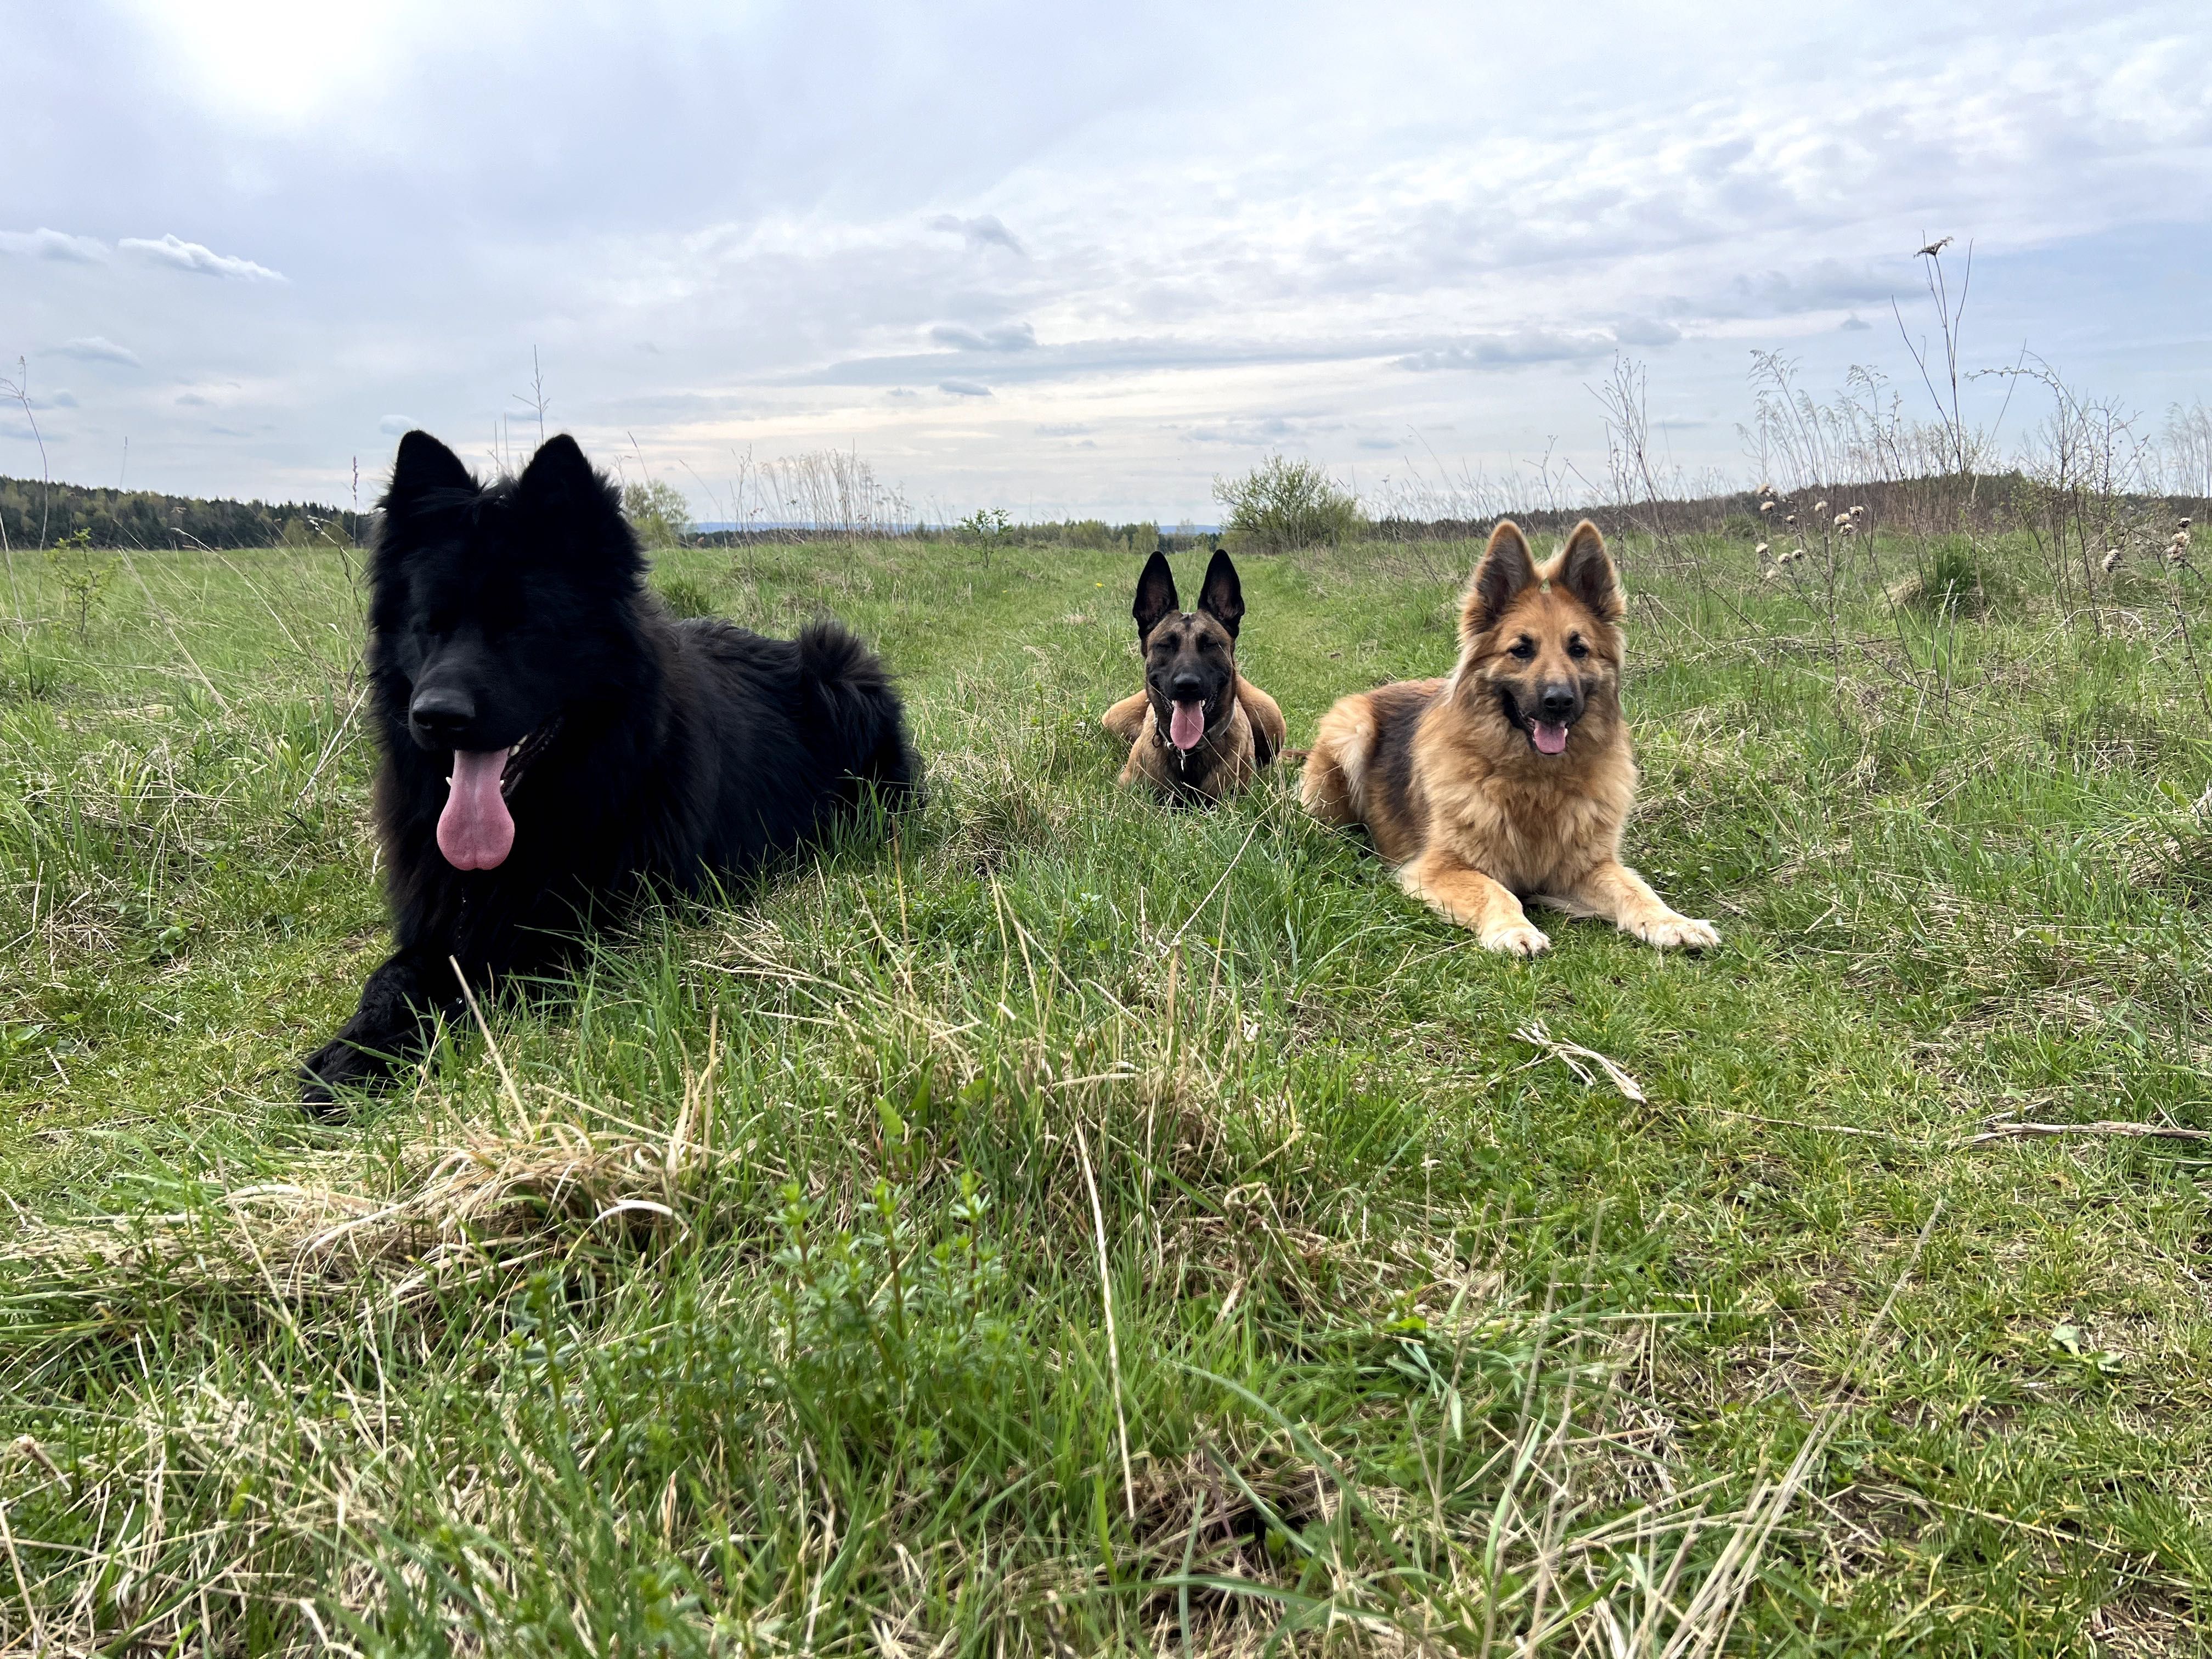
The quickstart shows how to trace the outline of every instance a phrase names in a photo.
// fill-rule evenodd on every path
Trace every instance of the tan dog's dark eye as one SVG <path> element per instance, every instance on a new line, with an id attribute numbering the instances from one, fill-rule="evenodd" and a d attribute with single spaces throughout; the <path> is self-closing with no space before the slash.
<path id="1" fill-rule="evenodd" d="M 1526 661 L 1533 659 L 1536 653 L 1533 641 L 1524 638 L 1516 641 L 1510 648 L 1510 654 L 1521 660 Z"/>
<path id="2" fill-rule="evenodd" d="M 1571 657 L 1578 659 L 1587 657 L 1589 653 L 1589 647 L 1579 637 L 1571 638 L 1567 647 L 1568 653 Z"/>

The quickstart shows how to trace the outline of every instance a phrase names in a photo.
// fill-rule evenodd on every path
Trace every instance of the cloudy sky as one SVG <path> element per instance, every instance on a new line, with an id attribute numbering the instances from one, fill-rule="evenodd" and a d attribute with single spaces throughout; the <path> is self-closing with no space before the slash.
<path id="1" fill-rule="evenodd" d="M 1653 423 L 1676 463 L 1742 475 L 1750 353 L 1781 349 L 1821 388 L 1861 362 L 1911 386 L 1891 296 L 1919 329 L 1917 246 L 1943 234 L 1975 251 L 1967 363 L 2013 363 L 2022 347 L 2148 413 L 2212 393 L 2212 11 L 2197 3 L 1775 6 L 1179 3 L 569 5 L 205 0 L 143 4 L 0 0 L 9 105 L 0 131 L 0 359 L 21 357 L 56 477 L 186 491 L 347 500 L 357 459 L 367 499 L 406 425 L 428 425 L 477 464 L 538 428 L 521 401 L 538 352 L 552 424 L 684 487 L 704 517 L 742 456 L 855 449 L 924 513 L 1213 519 L 1209 483 L 1274 450 L 1316 459 L 1372 490 L 1412 470 L 1510 471 L 1547 448 L 1602 474 L 1599 383 L 1619 351 L 1646 366 Z M 37 474 L 23 409 L 0 406 L 0 473 Z"/>

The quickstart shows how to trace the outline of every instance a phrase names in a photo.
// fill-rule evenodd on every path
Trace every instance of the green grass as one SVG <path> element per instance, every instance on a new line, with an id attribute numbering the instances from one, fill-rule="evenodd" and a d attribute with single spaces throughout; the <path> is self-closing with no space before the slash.
<path id="1" fill-rule="evenodd" d="M 1313 1650 L 1555 1652 L 2202 1653 L 2212 1572 L 2212 1145 L 2094 1135 L 1977 1139 L 1995 1117 L 2207 1127 L 2207 711 L 2163 588 L 2069 623 L 2020 598 L 1977 617 L 1881 603 L 1909 549 L 1835 617 L 1716 541 L 1698 573 L 1646 577 L 1632 546 L 1632 714 L 1646 776 L 1629 854 L 1672 903 L 1721 924 L 1726 948 L 1705 961 L 1661 957 L 1594 923 L 1556 923 L 1549 957 L 1498 959 L 1404 899 L 1358 845 L 1304 820 L 1288 772 L 1218 812 L 1170 814 L 1119 791 L 1096 715 L 1135 683 L 1128 556 L 895 544 L 667 555 L 657 580 L 773 630 L 830 607 L 875 638 L 905 683 L 933 794 L 891 847 L 854 840 L 724 903 L 647 916 L 565 992 L 499 1009 L 349 1126 L 316 1124 L 291 1104 L 291 1066 L 334 1027 L 386 946 L 368 819 L 356 593 L 331 554 L 136 555 L 88 625 L 0 629 L 0 1165 L 15 1226 L 0 1277 L 0 1648 L 126 1653 L 1019 1653 Z M 1451 598 L 1470 550 L 1367 550 L 1245 563 L 1245 665 L 1304 738 L 1340 692 L 1449 665 Z M 1534 1028 L 1616 1061 L 1647 1098 L 1579 1076 Z M 60 616 L 20 557 L 25 610 Z"/>

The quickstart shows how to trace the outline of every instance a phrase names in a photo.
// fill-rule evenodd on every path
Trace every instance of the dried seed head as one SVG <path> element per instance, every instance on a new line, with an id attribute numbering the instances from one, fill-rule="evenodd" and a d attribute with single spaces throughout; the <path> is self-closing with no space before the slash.
<path id="1" fill-rule="evenodd" d="M 1760 501 L 1759 510 L 1762 514 L 1772 513 L 1776 504 L 1772 499 L 1765 499 Z"/>
<path id="2" fill-rule="evenodd" d="M 1797 515 L 1792 514 L 1786 516 L 1785 520 L 1786 525 L 1795 526 L 1797 522 Z"/>
<path id="3" fill-rule="evenodd" d="M 1833 520 L 1834 527 L 1848 530 L 1852 527 L 1852 520 L 1848 513 L 1836 514 Z"/>
<path id="4" fill-rule="evenodd" d="M 1824 500 L 1816 502 L 1814 509 L 1816 514 L 1823 514 L 1826 512 L 1829 505 L 1827 501 Z"/>
<path id="5" fill-rule="evenodd" d="M 1764 559 L 1768 554 L 1770 550 L 1770 544 L 1764 540 L 1756 544 L 1754 550 L 1755 556 Z"/>
<path id="6" fill-rule="evenodd" d="M 1855 518 L 1863 515 L 1866 510 L 1863 504 L 1855 504 L 1850 510 L 1850 514 Z"/>
<path id="7" fill-rule="evenodd" d="M 2101 562 L 2101 568 L 2105 574 L 2111 574 L 2116 570 L 2122 559 L 2122 550 L 2118 547 L 2112 547 L 2106 551 Z"/>

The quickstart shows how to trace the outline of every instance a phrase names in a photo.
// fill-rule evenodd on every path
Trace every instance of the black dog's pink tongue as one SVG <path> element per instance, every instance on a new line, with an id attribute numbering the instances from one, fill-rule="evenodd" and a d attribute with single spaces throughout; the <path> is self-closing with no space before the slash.
<path id="1" fill-rule="evenodd" d="M 1535 746 L 1540 752 L 1549 755 L 1557 755 L 1564 752 L 1567 741 L 1568 727 L 1564 724 L 1538 720 L 1534 724 L 1534 737 Z"/>
<path id="2" fill-rule="evenodd" d="M 500 786 L 509 752 L 505 750 L 455 752 L 448 799 L 437 824 L 436 838 L 441 851 L 450 864 L 460 870 L 489 869 L 501 864 L 512 848 L 515 829 Z"/>
<path id="3" fill-rule="evenodd" d="M 1170 740 L 1177 750 L 1187 751 L 1194 747 L 1203 738 L 1205 727 L 1205 711 L 1203 702 L 1173 702 L 1170 727 Z"/>

